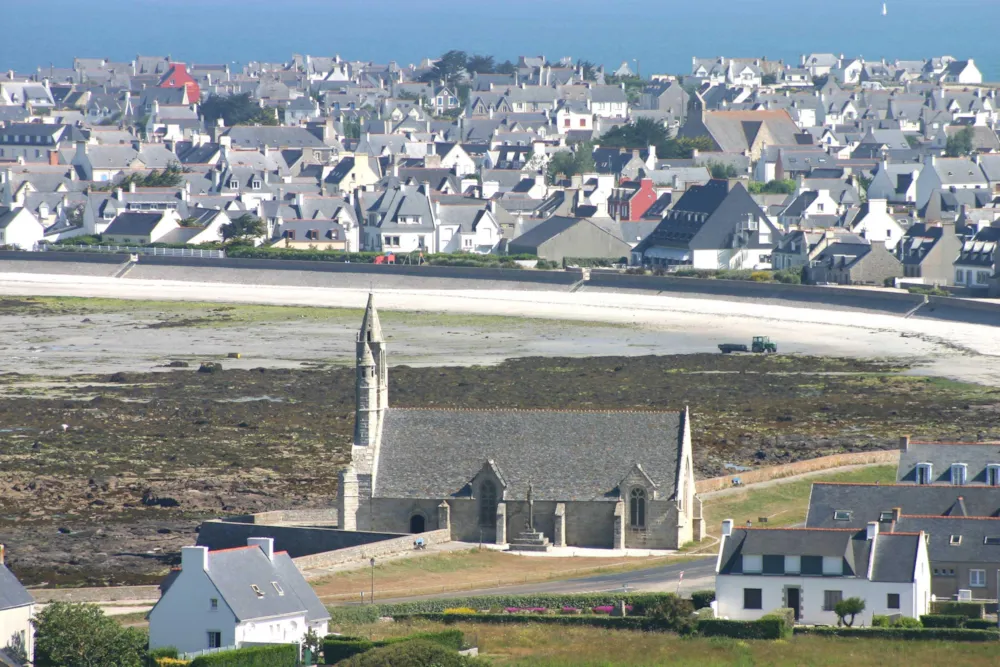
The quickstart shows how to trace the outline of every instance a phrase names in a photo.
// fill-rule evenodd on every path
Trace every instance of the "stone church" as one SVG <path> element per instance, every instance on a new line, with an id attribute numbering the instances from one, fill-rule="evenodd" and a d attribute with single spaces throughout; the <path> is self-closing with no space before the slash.
<path id="1" fill-rule="evenodd" d="M 523 532 L 528 522 L 530 490 L 533 529 L 557 546 L 673 549 L 704 536 L 701 499 L 695 494 L 689 412 L 468 409 L 398 409 L 389 406 L 387 350 L 374 301 L 370 295 L 356 344 L 356 423 L 350 463 L 340 472 L 338 499 L 339 526 L 345 530 L 411 533 L 450 528 L 453 540 L 506 544 L 509 537 Z"/>

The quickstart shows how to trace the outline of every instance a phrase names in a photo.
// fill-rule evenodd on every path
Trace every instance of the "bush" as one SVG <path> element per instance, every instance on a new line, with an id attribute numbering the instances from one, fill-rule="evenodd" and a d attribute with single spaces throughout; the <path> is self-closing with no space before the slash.
<path id="1" fill-rule="evenodd" d="M 919 619 L 911 617 L 901 617 L 890 623 L 891 627 L 912 629 L 917 628 L 921 628 L 923 627 Z"/>
<path id="2" fill-rule="evenodd" d="M 189 667 L 191 661 L 177 658 L 163 657 L 153 659 L 153 663 L 154 667 Z"/>
<path id="3" fill-rule="evenodd" d="M 174 647 L 160 647 L 149 651 L 149 658 L 173 658 L 175 659 L 179 657 L 179 651 Z"/>
<path id="4" fill-rule="evenodd" d="M 565 257 L 562 261 L 563 267 L 574 266 L 585 268 L 608 268 L 618 264 L 627 264 L 628 260 L 624 257 L 607 258 L 597 257 Z"/>
<path id="5" fill-rule="evenodd" d="M 446 623 L 479 623 L 496 625 L 534 623 L 549 625 L 592 627 L 617 630 L 658 631 L 667 631 L 672 629 L 647 616 L 620 616 L 581 614 L 555 614 L 551 615 L 529 614 L 482 613 L 471 616 L 448 615 L 436 613 L 419 613 L 395 616 L 397 620 L 416 619 Z"/>
<path id="6" fill-rule="evenodd" d="M 866 606 L 865 600 L 859 597 L 850 597 L 837 602 L 834 607 L 834 611 L 838 617 L 838 622 L 849 627 L 853 626 L 857 614 L 861 613 L 865 610 Z"/>
<path id="7" fill-rule="evenodd" d="M 871 627 L 890 627 L 890 620 L 889 616 L 883 615 L 873 615 L 871 623 Z"/>
<path id="8" fill-rule="evenodd" d="M 754 282 L 771 282 L 773 276 L 772 272 L 768 271 L 753 271 L 750 276 L 750 280 Z"/>
<path id="9" fill-rule="evenodd" d="M 695 610 L 703 609 L 710 606 L 715 599 L 715 590 L 701 590 L 699 591 L 694 591 L 691 595 L 691 602 Z"/>
<path id="10" fill-rule="evenodd" d="M 295 644 L 279 644 L 281 645 L 259 646 L 249 647 L 199 656 L 190 663 L 190 667 L 297 667 L 299 659 L 299 646 Z"/>
<path id="11" fill-rule="evenodd" d="M 802 267 L 793 269 L 785 269 L 773 272 L 773 277 L 777 282 L 787 284 L 802 284 Z"/>
<path id="12" fill-rule="evenodd" d="M 692 633 L 695 629 L 694 607 L 691 601 L 675 596 L 667 594 L 645 611 L 650 619 L 659 623 L 664 627 L 683 635 Z"/>
<path id="13" fill-rule="evenodd" d="M 418 639 L 413 639 L 377 648 L 360 655 L 356 655 L 342 663 L 345 667 L 395 667 L 432 665 L 436 667 L 460 667 L 483 664 L 480 660 L 463 657 L 456 651 L 430 641 Z"/>
<path id="14" fill-rule="evenodd" d="M 931 603 L 931 610 L 932 614 L 954 615 L 961 615 L 971 619 L 980 619 L 984 617 L 984 603 L 968 602 L 946 601 L 935 601 Z"/>
<path id="15" fill-rule="evenodd" d="M 968 618 L 963 625 L 967 629 L 990 630 L 997 630 L 998 626 L 996 622 L 986 619 L 972 618 Z"/>
<path id="16" fill-rule="evenodd" d="M 334 636 L 329 636 L 324 638 L 322 648 L 324 664 L 332 665 L 352 657 L 358 654 L 364 653 L 374 648 L 374 643 L 370 640 L 356 637 Z"/>
<path id="17" fill-rule="evenodd" d="M 134 628 L 123 628 L 112 618 L 106 616 L 101 608 L 90 604 L 54 602 L 35 614 L 31 621 L 35 628 L 34 664 L 38 667 L 66 667 L 70 665 L 100 665 L 104 667 L 134 667 L 141 664 L 147 653 L 148 637 L 146 633 Z"/>
<path id="18" fill-rule="evenodd" d="M 443 610 L 443 614 L 451 614 L 462 615 L 475 614 L 478 612 L 476 610 L 466 607 L 460 607 L 456 608 L 450 608 Z"/>
<path id="19" fill-rule="evenodd" d="M 930 614 L 920 616 L 920 620 L 924 628 L 962 628 L 967 617 L 960 615 Z"/>
<path id="20" fill-rule="evenodd" d="M 781 639 L 787 637 L 790 633 L 786 626 L 785 619 L 779 616 L 767 615 L 755 621 L 740 621 L 717 619 L 702 619 L 697 622 L 697 633 L 707 637 L 725 637 L 737 639 Z"/>
<path id="21" fill-rule="evenodd" d="M 794 635 L 807 635 L 905 640 L 925 640 L 979 642 L 988 642 L 1000 640 L 1000 633 L 995 631 L 987 630 L 952 628 L 903 628 L 893 627 L 885 628 L 817 627 L 805 627 L 799 626 L 794 628 Z"/>

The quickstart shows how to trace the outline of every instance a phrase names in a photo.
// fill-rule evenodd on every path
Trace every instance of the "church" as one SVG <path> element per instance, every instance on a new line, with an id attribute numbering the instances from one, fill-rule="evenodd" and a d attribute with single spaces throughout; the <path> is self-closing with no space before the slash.
<path id="1" fill-rule="evenodd" d="M 350 462 L 339 474 L 338 519 L 341 530 L 411 533 L 450 528 L 452 540 L 504 544 L 529 525 L 555 546 L 674 549 L 705 535 L 701 501 L 695 492 L 689 412 L 474 409 L 398 409 L 389 406 L 387 349 L 374 300 L 370 294 L 356 343 L 356 422 Z"/>

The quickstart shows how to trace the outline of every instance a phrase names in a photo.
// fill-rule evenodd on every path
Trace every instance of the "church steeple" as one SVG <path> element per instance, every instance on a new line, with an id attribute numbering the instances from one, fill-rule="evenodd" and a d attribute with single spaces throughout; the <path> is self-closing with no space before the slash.
<path id="1" fill-rule="evenodd" d="M 355 446 L 371 448 L 369 455 L 378 447 L 384 415 L 388 405 L 388 391 L 386 349 L 378 314 L 374 302 L 374 296 L 370 293 L 356 344 L 356 405 Z"/>
<path id="2" fill-rule="evenodd" d="M 370 292 L 358 337 L 358 342 L 375 343 L 383 343 L 384 341 L 378 314 L 374 302 L 374 295 Z"/>

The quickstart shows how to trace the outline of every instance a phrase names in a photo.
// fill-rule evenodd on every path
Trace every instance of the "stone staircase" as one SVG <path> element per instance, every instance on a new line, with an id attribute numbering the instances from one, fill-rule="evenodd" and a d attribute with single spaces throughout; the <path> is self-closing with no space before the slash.
<path id="1" fill-rule="evenodd" d="M 540 531 L 524 531 L 509 540 L 508 550 L 517 551 L 547 552 L 551 549 L 551 544 L 547 537 Z"/>

